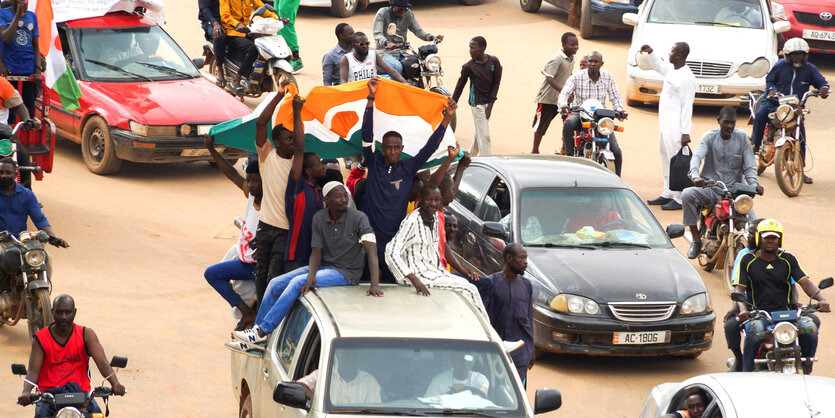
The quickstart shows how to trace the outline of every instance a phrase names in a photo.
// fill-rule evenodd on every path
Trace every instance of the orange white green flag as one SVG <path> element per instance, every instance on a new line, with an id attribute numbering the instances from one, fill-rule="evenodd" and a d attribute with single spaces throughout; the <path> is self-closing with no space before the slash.
<path id="1" fill-rule="evenodd" d="M 71 111 L 79 108 L 78 100 L 81 96 L 81 91 L 73 74 L 63 54 L 50 0 L 29 0 L 28 9 L 37 15 L 40 36 L 38 45 L 41 53 L 45 58 L 47 70 L 43 73 L 45 84 L 59 95 L 63 109 Z"/>

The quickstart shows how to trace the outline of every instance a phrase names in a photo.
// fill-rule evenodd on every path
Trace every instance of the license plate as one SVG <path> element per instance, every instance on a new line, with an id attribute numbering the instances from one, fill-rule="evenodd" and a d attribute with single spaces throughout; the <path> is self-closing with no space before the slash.
<path id="1" fill-rule="evenodd" d="M 722 94 L 722 88 L 720 85 L 706 84 L 699 84 L 696 91 L 697 93 L 716 94 Z"/>
<path id="2" fill-rule="evenodd" d="M 210 155 L 209 150 L 207 149 L 186 149 L 181 152 L 181 156 L 186 157 L 201 157 Z M 223 153 L 226 148 L 220 147 L 216 148 L 218 153 Z"/>
<path id="3" fill-rule="evenodd" d="M 835 32 L 831 31 L 824 31 L 818 30 L 804 29 L 802 33 L 802 37 L 804 38 L 817 40 L 830 41 L 835 41 Z"/>
<path id="4" fill-rule="evenodd" d="M 613 336 L 613 344 L 618 345 L 635 345 L 654 344 L 669 343 L 671 331 L 655 331 L 653 332 L 615 332 Z"/>
<path id="5" fill-rule="evenodd" d="M 208 135 L 209 132 L 213 125 L 198 125 L 197 130 L 198 135 L 201 136 Z"/>

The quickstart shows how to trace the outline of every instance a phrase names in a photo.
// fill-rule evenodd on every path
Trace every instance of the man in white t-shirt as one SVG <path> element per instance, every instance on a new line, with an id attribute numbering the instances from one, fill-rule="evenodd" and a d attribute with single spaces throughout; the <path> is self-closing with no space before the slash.
<path id="1" fill-rule="evenodd" d="M 459 392 L 465 390 L 465 388 L 475 388 L 487 395 L 489 388 L 489 380 L 482 374 L 471 370 L 474 364 L 474 356 L 467 354 L 456 359 L 455 366 L 451 369 L 442 372 L 435 376 L 428 387 L 425 395 L 426 397 L 437 396 Z"/>
<path id="2" fill-rule="evenodd" d="M 406 82 L 400 73 L 396 71 L 387 63 L 373 50 L 369 50 L 370 43 L 366 35 L 362 32 L 356 32 L 353 36 L 352 52 L 343 56 L 340 62 L 340 81 L 342 84 L 355 81 L 371 79 L 376 76 L 378 67 L 388 74 L 395 80 L 402 83 Z"/>
<path id="3" fill-rule="evenodd" d="M 254 280 L 255 261 L 254 257 L 255 249 L 249 244 L 255 240 L 256 232 L 259 222 L 259 214 L 262 197 L 262 185 L 258 162 L 253 162 L 245 166 L 245 178 L 214 149 L 214 137 L 209 137 L 206 141 L 206 145 L 220 171 L 241 190 L 248 199 L 240 234 L 236 247 L 237 257 L 232 260 L 221 262 L 206 269 L 204 276 L 209 284 L 233 307 L 237 308 L 243 316 L 235 329 L 241 329 L 254 322 L 257 313 L 233 289 L 230 280 Z"/>

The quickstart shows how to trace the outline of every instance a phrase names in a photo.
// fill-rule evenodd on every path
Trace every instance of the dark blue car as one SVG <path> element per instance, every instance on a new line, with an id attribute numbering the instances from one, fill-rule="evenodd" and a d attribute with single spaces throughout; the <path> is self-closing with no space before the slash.
<path id="1" fill-rule="evenodd" d="M 594 37 L 594 27 L 599 26 L 613 28 L 618 28 L 629 27 L 622 22 L 621 18 L 624 13 L 637 13 L 638 9 L 643 0 L 544 0 L 548 3 L 568 13 L 574 1 L 579 1 L 580 5 L 574 6 L 579 8 L 580 18 L 580 34 L 585 39 L 590 39 Z M 540 8 L 543 0 L 519 0 L 521 8 L 525 11 L 531 13 L 537 12 Z"/>

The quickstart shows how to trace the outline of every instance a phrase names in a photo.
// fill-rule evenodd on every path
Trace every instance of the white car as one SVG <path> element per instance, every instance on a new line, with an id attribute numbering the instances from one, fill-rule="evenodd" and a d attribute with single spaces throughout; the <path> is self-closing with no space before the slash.
<path id="1" fill-rule="evenodd" d="M 640 418 L 654 418 L 680 410 L 687 410 L 686 397 L 695 389 L 702 389 L 708 398 L 702 418 L 783 417 L 831 417 L 835 412 L 835 379 L 823 377 L 775 373 L 743 373 L 723 373 L 700 375 L 678 383 L 664 383 L 654 387 L 643 404 Z"/>
<path id="2" fill-rule="evenodd" d="M 768 7 L 768 0 L 647 0 L 641 6 L 638 13 L 625 13 L 622 18 L 624 23 L 635 27 L 629 52 L 627 68 L 628 104 L 657 103 L 663 83 L 663 77 L 653 69 L 641 69 L 638 56 L 642 45 L 648 44 L 666 60 L 673 44 L 677 42 L 688 42 L 690 49 L 687 64 L 697 78 L 696 105 L 720 106 L 725 105 L 739 106 L 739 97 L 751 90 L 762 90 L 765 86 L 765 77 L 770 69 L 777 61 L 777 34 L 790 30 L 790 23 L 783 21 L 772 23 Z"/>

